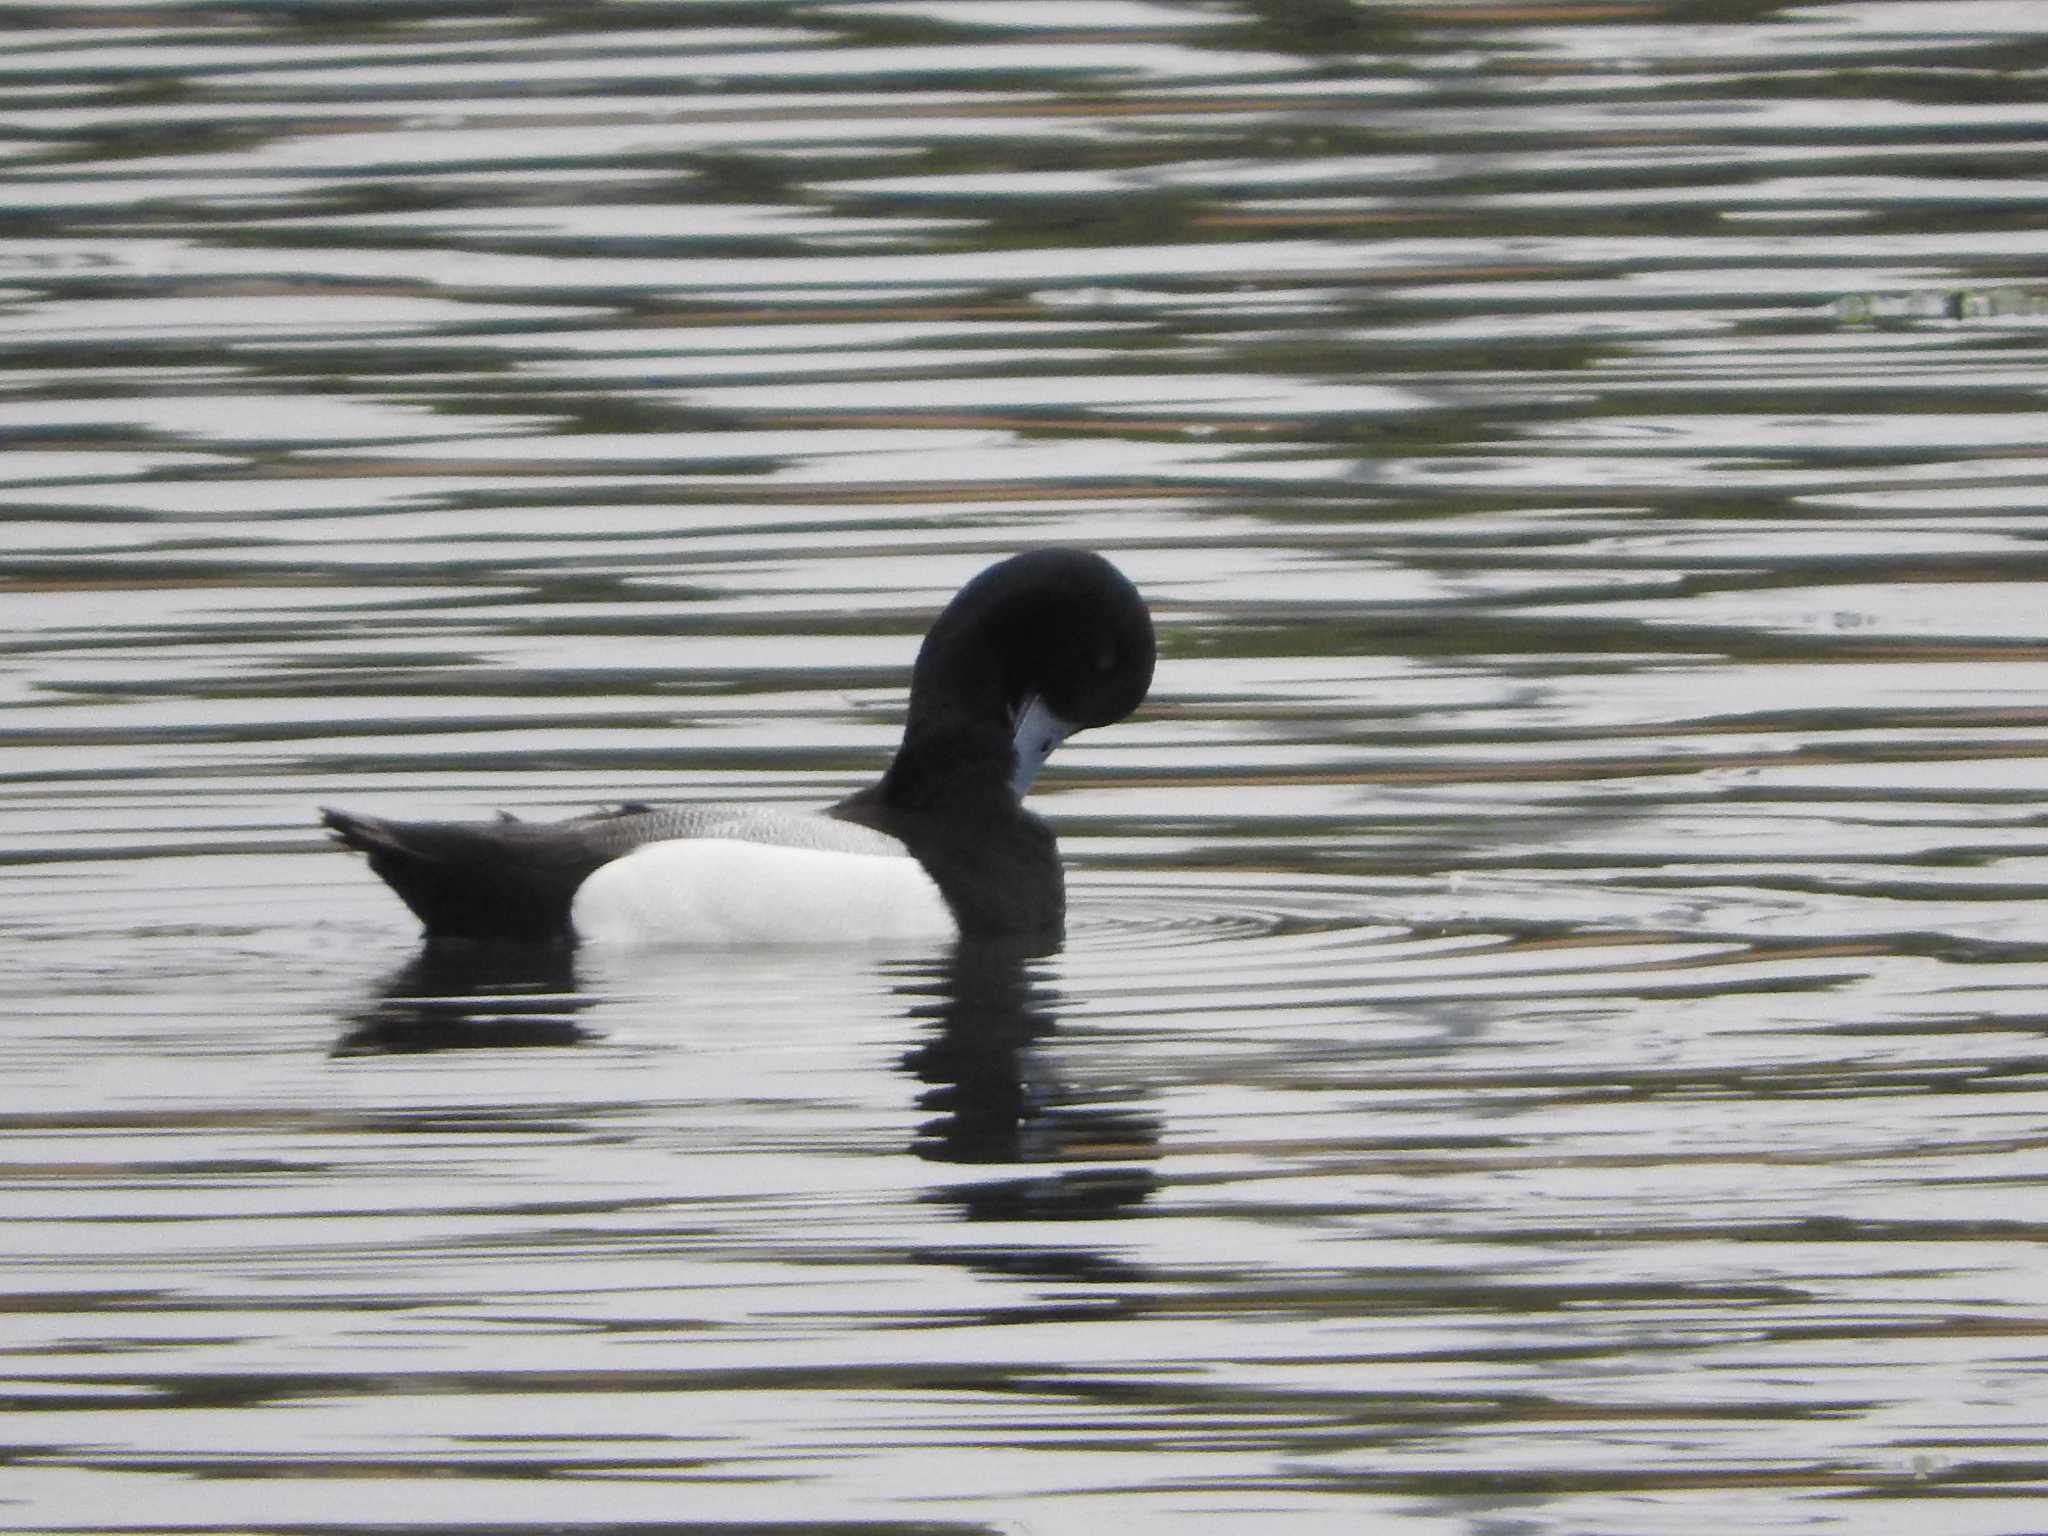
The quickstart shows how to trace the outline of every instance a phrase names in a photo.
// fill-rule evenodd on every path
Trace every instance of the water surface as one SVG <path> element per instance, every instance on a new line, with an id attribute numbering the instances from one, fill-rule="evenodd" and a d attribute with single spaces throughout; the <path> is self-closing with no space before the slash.
<path id="1" fill-rule="evenodd" d="M 2024 4 L 1383 6 L 1114 3 L 655 4 L 564 10 L 23 6 L 0 71 L 0 1053 L 1 1527 L 24 1530 L 614 1529 L 1303 1531 L 2028 1533 L 2048 1526 L 2048 1304 L 2038 1192 L 2048 1164 L 2043 471 L 2048 22 Z M 1140 717 L 1067 744 L 1033 794 L 1067 852 L 1073 921 L 1059 952 L 423 957 L 398 903 L 312 825 L 320 803 L 423 816 L 562 813 L 632 798 L 828 802 L 887 760 L 922 625 L 962 580 L 1003 552 L 1050 541 L 1103 549 L 1152 599 L 1163 663 Z"/>

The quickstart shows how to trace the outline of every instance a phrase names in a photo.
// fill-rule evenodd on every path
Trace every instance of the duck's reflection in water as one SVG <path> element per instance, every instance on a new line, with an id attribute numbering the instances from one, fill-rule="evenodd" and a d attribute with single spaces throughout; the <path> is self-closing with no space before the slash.
<path id="1" fill-rule="evenodd" d="M 890 963 L 837 952 L 812 957 L 796 990 L 806 1011 L 830 1009 L 864 983 L 894 997 L 926 1037 L 900 1059 L 902 1068 L 922 1086 L 917 1103 L 934 1115 L 919 1127 L 909 1150 L 928 1161 L 969 1166 L 1018 1166 L 1017 1175 L 955 1182 L 933 1197 L 976 1221 L 1104 1219 L 1128 1214 L 1154 1192 L 1160 1126 L 1119 1088 L 1083 1089 L 1062 1075 L 1051 1042 L 1058 1030 L 1056 991 L 1033 970 L 1041 955 L 1019 945 L 963 943 L 943 960 Z M 509 944 L 427 944 L 383 982 L 373 999 L 346 1017 L 333 1054 L 354 1057 L 493 1048 L 578 1045 L 603 1034 L 578 1020 L 627 979 L 642 997 L 689 996 L 697 1009 L 712 1007 L 701 972 L 703 955 L 642 957 L 634 965 L 602 966 L 581 991 L 576 956 L 567 948 Z M 789 995 L 788 954 L 754 980 Z M 736 964 L 720 974 L 746 995 L 748 966 Z"/>
<path id="2" fill-rule="evenodd" d="M 1032 1165 L 1045 1171 L 955 1185 L 934 1198 L 952 1201 L 969 1220 L 1103 1219 L 1125 1214 L 1152 1195 L 1158 1180 L 1146 1164 L 1158 1154 L 1158 1121 L 1107 1091 L 1091 1094 L 1063 1080 L 1047 1043 L 1058 1027 L 1055 990 L 1032 974 L 1032 953 L 1013 946 L 963 943 L 935 975 L 901 989 L 912 998 L 910 1016 L 927 1021 L 932 1037 L 904 1057 L 904 1068 L 927 1087 L 917 1102 L 938 1115 L 921 1127 L 911 1149 L 928 1160 L 971 1165 Z"/>
<path id="3" fill-rule="evenodd" d="M 576 992 L 573 956 L 567 949 L 553 946 L 459 943 L 427 944 L 382 983 L 374 999 L 344 1020 L 345 1030 L 333 1049 L 336 1056 L 399 1054 L 459 1049 L 574 1045 L 592 1036 L 575 1018 L 593 999 Z"/>

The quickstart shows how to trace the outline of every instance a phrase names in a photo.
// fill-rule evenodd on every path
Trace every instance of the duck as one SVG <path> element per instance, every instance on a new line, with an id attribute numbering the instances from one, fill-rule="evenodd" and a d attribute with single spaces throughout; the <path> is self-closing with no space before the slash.
<path id="1" fill-rule="evenodd" d="M 1052 546 L 1013 554 L 976 574 L 934 618 L 913 662 L 905 726 L 895 754 L 877 781 L 816 812 L 717 804 L 621 805 L 558 821 L 402 821 L 324 807 L 320 818 L 338 844 L 360 853 L 419 920 L 428 945 L 482 941 L 548 945 L 738 945 L 989 939 L 1058 942 L 1066 921 L 1063 871 L 1052 827 L 1022 803 L 1048 756 L 1070 734 L 1123 721 L 1143 703 L 1152 683 L 1157 646 L 1149 609 L 1132 582 L 1107 559 L 1089 550 Z"/>

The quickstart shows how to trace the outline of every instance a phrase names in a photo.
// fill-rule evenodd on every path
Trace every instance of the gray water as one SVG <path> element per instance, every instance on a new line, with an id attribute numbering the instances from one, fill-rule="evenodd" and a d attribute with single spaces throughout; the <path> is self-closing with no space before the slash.
<path id="1" fill-rule="evenodd" d="M 1190 1531 L 2027 1533 L 2048 1530 L 2048 824 L 2048 543 L 2048 9 L 2033 3 L 1445 5 L 1046 3 L 653 4 L 564 7 L 17 5 L 0 67 L 0 1526 L 13 1531 Z M 1070 865 L 1071 934 L 1049 957 L 846 952 L 423 961 L 405 911 L 312 823 L 324 802 L 399 815 L 552 815 L 630 799 L 825 803 L 887 760 L 921 627 L 961 580 L 1001 553 L 1051 541 L 1103 549 L 1153 602 L 1163 663 L 1141 715 L 1068 744 L 1035 791 Z"/>

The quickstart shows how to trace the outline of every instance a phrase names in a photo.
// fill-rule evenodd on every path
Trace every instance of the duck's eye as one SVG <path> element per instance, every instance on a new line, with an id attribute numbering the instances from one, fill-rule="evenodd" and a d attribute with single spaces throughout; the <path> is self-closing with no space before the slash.
<path id="1" fill-rule="evenodd" d="M 1115 651 L 1110 649 L 1105 649 L 1097 653 L 1094 659 L 1095 670 L 1099 674 L 1107 674 L 1113 671 L 1117 663 L 1117 657 Z"/>

